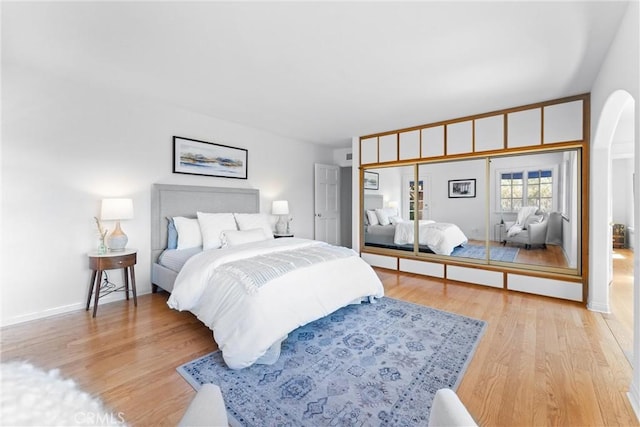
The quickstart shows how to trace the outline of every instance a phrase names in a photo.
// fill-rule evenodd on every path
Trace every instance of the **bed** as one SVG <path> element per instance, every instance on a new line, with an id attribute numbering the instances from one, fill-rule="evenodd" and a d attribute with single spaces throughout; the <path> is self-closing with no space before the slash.
<path id="1" fill-rule="evenodd" d="M 175 185 L 163 184 L 153 184 L 151 194 L 151 246 L 152 266 L 151 279 L 153 292 L 157 292 L 158 288 L 171 292 L 179 270 L 174 269 L 158 262 L 167 247 L 169 236 L 169 218 L 178 217 L 196 218 L 197 211 L 208 212 L 226 212 L 259 213 L 259 191 L 254 189 Z M 176 261 L 178 265 L 187 261 L 183 259 Z M 180 253 L 175 255 L 180 258 Z"/>
<path id="2" fill-rule="evenodd" d="M 415 225 L 414 221 L 406 221 L 399 217 L 399 212 L 383 207 L 383 197 L 379 195 L 365 195 L 364 204 L 365 209 L 364 216 L 365 220 L 364 237 L 365 245 L 379 247 L 414 251 L 414 241 Z M 456 247 L 465 245 L 468 241 L 466 236 L 456 224 L 440 222 L 429 220 L 419 220 L 418 225 L 418 240 L 419 252 L 432 253 L 443 255 L 450 255 Z M 381 216 L 386 217 L 383 221 Z"/>
<path id="3" fill-rule="evenodd" d="M 165 185 L 155 184 L 152 191 L 152 285 L 172 292 L 167 303 L 173 309 L 190 311 L 211 330 L 226 363 L 231 369 L 240 369 L 256 363 L 273 363 L 279 356 L 280 344 L 290 332 L 300 326 L 328 315 L 345 305 L 373 300 L 384 295 L 382 284 L 372 268 L 352 250 L 313 240 L 297 238 L 273 238 L 271 227 L 255 221 L 265 215 L 259 213 L 259 192 L 255 190 Z M 192 223 L 197 215 L 201 228 L 203 250 L 197 247 L 169 249 L 170 233 L 169 219 L 188 218 Z M 239 229 L 226 229 L 218 234 L 224 243 L 223 248 L 209 247 L 203 213 L 215 218 L 215 225 L 224 229 L 221 224 L 231 215 Z"/>
<path id="4" fill-rule="evenodd" d="M 457 225 L 450 223 L 437 222 L 430 220 L 418 220 L 419 237 L 418 240 L 420 246 L 426 246 L 434 253 L 441 255 L 450 255 L 456 247 L 465 245 L 468 241 L 467 237 Z M 414 221 L 405 221 L 395 225 L 394 244 L 399 245 L 413 244 L 414 240 L 415 226 Z"/>

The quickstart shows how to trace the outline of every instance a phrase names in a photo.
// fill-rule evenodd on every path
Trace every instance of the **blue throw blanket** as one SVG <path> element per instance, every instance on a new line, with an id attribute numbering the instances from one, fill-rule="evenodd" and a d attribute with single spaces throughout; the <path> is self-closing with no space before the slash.
<path id="1" fill-rule="evenodd" d="M 295 250 L 275 252 L 227 263 L 222 265 L 216 269 L 212 280 L 214 284 L 224 281 L 242 282 L 247 293 L 252 294 L 256 292 L 264 285 L 270 281 L 296 269 L 331 260 L 355 256 L 355 252 L 347 248 L 328 245 L 319 245 Z"/>

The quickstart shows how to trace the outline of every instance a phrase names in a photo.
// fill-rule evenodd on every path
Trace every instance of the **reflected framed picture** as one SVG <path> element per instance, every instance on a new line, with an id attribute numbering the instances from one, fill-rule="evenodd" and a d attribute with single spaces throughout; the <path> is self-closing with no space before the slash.
<path id="1" fill-rule="evenodd" d="M 448 198 L 472 198 L 476 197 L 476 179 L 463 179 L 461 180 L 448 180 Z"/>
<path id="2" fill-rule="evenodd" d="M 364 171 L 364 189 L 374 190 L 378 190 L 379 188 L 379 174 L 375 172 Z"/>
<path id="3" fill-rule="evenodd" d="M 173 136 L 173 172 L 175 173 L 243 179 L 247 179 L 248 169 L 248 150 L 209 142 Z"/>

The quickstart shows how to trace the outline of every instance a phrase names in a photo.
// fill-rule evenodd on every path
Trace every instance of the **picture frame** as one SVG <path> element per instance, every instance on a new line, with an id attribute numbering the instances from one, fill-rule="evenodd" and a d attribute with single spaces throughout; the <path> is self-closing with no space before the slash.
<path id="1" fill-rule="evenodd" d="M 378 190 L 379 188 L 379 173 L 375 172 L 364 171 L 364 189 L 367 190 Z"/>
<path id="2" fill-rule="evenodd" d="M 248 179 L 248 150 L 240 148 L 193 139 L 173 136 L 173 173 L 241 179 Z"/>
<path id="3" fill-rule="evenodd" d="M 476 179 L 462 179 L 458 180 L 448 180 L 448 198 L 476 198 Z"/>

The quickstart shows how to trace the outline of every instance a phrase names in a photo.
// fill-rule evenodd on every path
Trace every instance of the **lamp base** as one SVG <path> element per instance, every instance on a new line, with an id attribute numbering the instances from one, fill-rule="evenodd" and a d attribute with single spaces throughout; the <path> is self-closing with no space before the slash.
<path id="1" fill-rule="evenodd" d="M 122 230 L 120 227 L 120 223 L 118 220 L 115 230 L 111 233 L 107 239 L 107 244 L 111 252 L 115 252 L 124 251 L 125 248 L 128 242 L 128 238 L 126 234 Z"/>
<path id="2" fill-rule="evenodd" d="M 276 224 L 276 230 L 277 234 L 286 234 L 288 231 L 288 222 L 284 220 L 282 216 L 281 216 L 279 220 Z"/>

